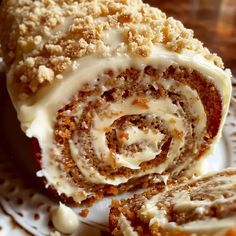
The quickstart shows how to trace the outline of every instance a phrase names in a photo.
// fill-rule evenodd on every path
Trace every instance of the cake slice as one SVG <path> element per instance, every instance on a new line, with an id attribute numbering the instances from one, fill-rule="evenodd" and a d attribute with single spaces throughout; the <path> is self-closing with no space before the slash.
<path id="1" fill-rule="evenodd" d="M 207 175 L 190 180 L 182 180 L 182 182 L 170 182 L 163 188 L 163 184 L 150 189 L 141 194 L 135 194 L 132 198 L 124 200 L 113 200 L 112 207 L 110 213 L 110 228 L 112 235 L 136 236 L 140 235 L 171 236 L 191 236 L 189 235 L 202 236 L 219 235 L 232 236 L 236 236 L 236 169 L 227 169 L 220 172 Z"/>

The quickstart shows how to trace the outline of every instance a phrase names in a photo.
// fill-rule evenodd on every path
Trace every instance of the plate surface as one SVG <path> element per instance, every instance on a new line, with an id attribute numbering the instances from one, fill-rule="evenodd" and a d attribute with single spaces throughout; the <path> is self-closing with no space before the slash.
<path id="1" fill-rule="evenodd" d="M 55 231 L 50 222 L 49 217 L 50 210 L 58 204 L 52 201 L 42 193 L 35 183 L 33 179 L 29 180 L 29 176 L 22 173 L 21 168 L 15 157 L 9 154 L 9 148 L 4 141 L 8 134 L 3 132 L 0 141 L 0 235 L 9 236 L 34 235 L 42 236 L 47 235 Z M 204 162 L 203 169 L 204 173 L 211 171 L 220 170 L 229 167 L 236 166 L 236 82 L 233 80 L 233 92 L 231 105 L 224 128 L 222 137 L 215 149 L 214 153 L 207 158 Z M 75 212 L 77 212 L 80 220 L 80 225 L 77 232 L 73 235 L 81 235 L 85 236 L 90 235 L 107 235 L 108 227 L 108 214 L 111 198 L 107 198 L 96 203 L 93 207 L 89 209 L 89 214 L 87 218 L 80 217 L 79 214 L 82 208 L 74 208 Z M 2 130 L 7 130 L 14 134 L 14 126 L 7 126 L 5 122 L 11 124 L 10 120 L 1 122 Z M 0 100 L 4 102 L 3 107 L 8 107 L 6 95 L 6 92 L 0 90 Z M 3 78 L 2 80 L 0 76 L 0 87 L 4 86 Z M 15 149 L 18 147 L 15 144 Z"/>

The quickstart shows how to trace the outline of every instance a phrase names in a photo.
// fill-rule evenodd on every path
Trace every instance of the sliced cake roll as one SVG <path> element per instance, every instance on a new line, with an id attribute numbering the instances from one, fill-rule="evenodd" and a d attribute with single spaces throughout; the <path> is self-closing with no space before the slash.
<path id="1" fill-rule="evenodd" d="M 113 201 L 112 207 L 110 213 L 110 226 L 112 235 L 136 236 L 141 235 L 176 236 L 226 236 L 236 236 L 236 169 L 229 169 L 223 171 L 191 180 L 185 181 L 179 184 L 176 183 L 167 185 L 164 191 L 160 186 L 148 190 L 142 194 L 137 195 L 127 200 Z"/>
<path id="2" fill-rule="evenodd" d="M 231 93 L 230 70 L 225 70 L 221 59 L 204 47 L 201 42 L 193 37 L 193 32 L 185 28 L 180 22 L 166 16 L 163 12 L 146 4 L 139 0 L 104 0 L 78 1 L 44 0 L 40 1 L 26 0 L 3 0 L 0 12 L 0 37 L 5 62 L 7 66 L 7 87 L 23 130 L 27 137 L 31 138 L 38 167 L 37 175 L 44 179 L 46 187 L 52 189 L 65 199 L 70 199 L 77 203 L 87 200 L 95 200 L 105 195 L 116 194 L 141 186 L 148 186 L 152 184 L 152 176 L 160 174 L 168 174 L 172 177 L 197 175 L 201 161 L 212 149 L 219 138 L 228 108 Z"/>

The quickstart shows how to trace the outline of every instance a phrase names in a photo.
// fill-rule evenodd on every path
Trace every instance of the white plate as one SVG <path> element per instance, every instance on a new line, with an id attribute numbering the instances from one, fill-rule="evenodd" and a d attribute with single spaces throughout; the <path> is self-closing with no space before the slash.
<path id="1" fill-rule="evenodd" d="M 29 179 L 29 175 L 27 176 L 23 175 L 20 170 L 22 169 L 6 150 L 8 149 L 4 142 L 5 136 L 3 131 L 2 137 L 4 137 L 0 142 L 0 235 L 9 236 L 18 236 L 31 234 L 34 235 L 47 235 L 55 230 L 49 225 L 49 212 L 51 208 L 58 205 L 40 192 L 34 185 L 34 180 Z M 236 99 L 236 84 L 234 81 L 233 96 L 229 112 L 223 132 L 223 135 L 213 154 L 206 159 L 204 166 L 204 171 L 206 172 L 218 170 L 228 167 L 236 166 L 236 104 L 234 100 Z M 110 202 L 111 198 L 107 198 L 96 203 L 93 207 L 89 209 L 90 212 L 87 218 L 79 217 L 81 222 L 80 226 L 74 235 L 106 235 L 108 230 L 108 215 Z M 7 116 L 7 120 L 0 122 L 2 125 L 1 130 L 6 130 L 12 134 L 15 130 L 8 118 L 13 116 Z M 6 95 L 4 91 L 0 95 L 0 100 L 6 102 L 0 107 L 3 107 L 3 117 L 5 113 L 4 107 L 8 111 L 9 105 L 4 97 Z M 73 208 L 78 214 L 81 209 L 79 208 Z M 0 82 L 0 87 L 5 85 Z M 11 149 L 17 149 L 17 145 Z M 9 138 L 7 134 L 5 133 L 6 137 Z"/>

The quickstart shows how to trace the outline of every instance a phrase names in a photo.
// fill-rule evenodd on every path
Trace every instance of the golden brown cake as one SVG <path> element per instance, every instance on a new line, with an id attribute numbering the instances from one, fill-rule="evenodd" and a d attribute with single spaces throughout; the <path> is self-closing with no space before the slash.
<path id="1" fill-rule="evenodd" d="M 221 58 L 212 53 L 193 37 L 193 32 L 185 28 L 182 23 L 166 16 L 163 12 L 144 3 L 140 0 L 79 0 L 43 0 L 39 1 L 27 0 L 2 0 L 0 14 L 0 37 L 4 60 L 7 66 L 7 87 L 23 130 L 27 137 L 31 138 L 38 167 L 37 176 L 44 179 L 46 188 L 51 189 L 64 199 L 69 199 L 77 203 L 87 200 L 92 201 L 107 195 L 114 195 L 137 187 L 153 185 L 153 176 L 167 174 L 174 178 L 198 174 L 201 161 L 212 149 L 219 138 L 228 108 L 231 93 L 230 72 L 224 68 Z"/>
<path id="2" fill-rule="evenodd" d="M 167 184 L 164 190 L 163 185 L 150 189 L 141 194 L 135 195 L 131 198 L 126 200 L 113 200 L 112 207 L 110 213 L 110 226 L 112 235 L 127 236 L 149 235 L 162 236 L 236 236 L 236 169 L 227 169 L 220 172 L 212 174 L 191 180 L 186 180 L 181 183 Z"/>

